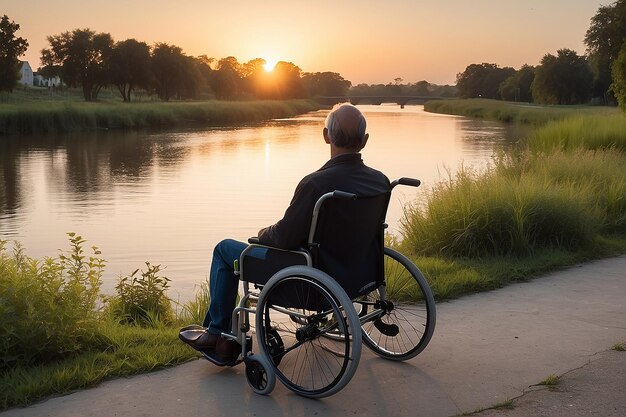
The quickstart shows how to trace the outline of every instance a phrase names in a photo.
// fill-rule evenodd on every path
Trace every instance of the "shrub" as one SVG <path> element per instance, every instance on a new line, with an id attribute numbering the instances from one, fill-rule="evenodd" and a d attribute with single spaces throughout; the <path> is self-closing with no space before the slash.
<path id="1" fill-rule="evenodd" d="M 142 325 L 153 325 L 159 322 L 166 323 L 172 323 L 172 309 L 170 301 L 166 294 L 170 279 L 164 276 L 160 276 L 161 269 L 160 265 L 152 265 L 146 261 L 146 271 L 137 269 L 129 275 L 120 278 L 116 287 L 117 295 L 109 300 L 111 313 L 124 323 L 130 323 Z"/>
<path id="2" fill-rule="evenodd" d="M 69 233 L 71 251 L 62 254 L 57 258 L 44 258 L 41 262 L 25 255 L 22 248 L 17 243 L 11 257 L 5 250 L 6 242 L 0 242 L 0 368 L 53 360 L 68 354 L 84 350 L 99 342 L 96 330 L 98 315 L 96 311 L 104 263 L 97 248 L 93 247 L 93 256 L 86 257 L 83 252 L 84 239 L 73 233 Z"/>

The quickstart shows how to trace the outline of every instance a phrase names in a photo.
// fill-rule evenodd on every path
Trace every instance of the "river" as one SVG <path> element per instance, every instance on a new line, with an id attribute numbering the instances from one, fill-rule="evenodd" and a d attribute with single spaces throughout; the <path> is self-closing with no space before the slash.
<path id="1" fill-rule="evenodd" d="M 208 277 L 211 249 L 224 237 L 244 240 L 281 217 L 299 180 L 325 163 L 330 155 L 321 135 L 326 111 L 319 111 L 294 118 L 236 127 L 168 132 L 101 132 L 90 134 L 36 137 L 0 138 L 0 240 L 19 241 L 31 257 L 53 256 L 68 248 L 66 232 L 76 232 L 87 240 L 87 247 L 97 245 L 107 261 L 103 291 L 111 293 L 118 277 L 143 267 L 145 260 L 165 267 L 164 274 L 171 279 L 170 297 L 184 301 L 194 294 L 197 284 Z M 417 190 L 398 187 L 394 193 L 387 221 L 392 232 L 398 234 L 403 205 L 420 198 L 436 181 L 456 171 L 461 164 L 480 168 L 490 162 L 495 149 L 511 147 L 525 135 L 525 129 L 499 123 L 423 112 L 423 106 L 359 106 L 368 120 L 369 143 L 362 153 L 366 163 L 384 172 L 392 180 L 402 176 L 417 177 L 424 185 Z"/>

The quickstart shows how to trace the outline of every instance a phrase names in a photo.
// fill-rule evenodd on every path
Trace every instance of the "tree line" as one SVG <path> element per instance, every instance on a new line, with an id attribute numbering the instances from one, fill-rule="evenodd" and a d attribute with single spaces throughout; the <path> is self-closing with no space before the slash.
<path id="1" fill-rule="evenodd" d="M 457 97 L 457 90 L 455 86 L 447 85 L 439 85 L 430 83 L 425 80 L 419 81 L 415 83 L 409 83 L 403 84 L 403 78 L 395 78 L 393 83 L 381 84 L 358 84 L 350 89 L 350 96 L 367 97 L 411 96 L 428 97 Z"/>
<path id="2" fill-rule="evenodd" d="M 265 60 L 259 57 L 242 64 L 233 56 L 216 60 L 205 55 L 197 57 L 187 55 L 180 47 L 164 43 L 157 43 L 153 46 L 135 39 L 114 42 L 109 33 L 97 33 L 89 29 L 76 29 L 46 38 L 50 46 L 41 51 L 41 73 L 47 76 L 58 76 L 69 86 L 82 88 L 84 98 L 88 101 L 97 100 L 98 93 L 104 86 L 115 86 L 124 101 L 130 101 L 133 93 L 138 89 L 156 93 L 161 100 L 180 99 L 192 99 L 214 95 L 217 99 L 257 98 L 262 99 L 281 99 L 302 98 L 323 94 L 344 95 L 351 84 L 337 73 L 327 72 L 305 73 L 296 65 L 290 62 L 279 61 L 272 72 L 264 70 Z"/>
<path id="3" fill-rule="evenodd" d="M 585 36 L 586 55 L 580 56 L 574 51 L 566 48 L 558 50 L 555 56 L 549 53 L 545 55 L 537 66 L 524 65 L 518 70 L 508 67 L 501 67 L 493 63 L 471 64 L 461 73 L 457 74 L 457 85 L 459 96 L 466 98 L 479 97 L 515 101 L 534 102 L 544 104 L 578 104 L 587 103 L 592 100 L 598 103 L 607 104 L 616 100 L 626 111 L 626 0 L 618 0 L 607 6 L 601 6 L 593 17 Z"/>
<path id="4" fill-rule="evenodd" d="M 275 99 L 305 98 L 315 96 L 345 96 L 352 84 L 336 72 L 304 72 L 292 62 L 279 61 L 272 71 L 265 71 L 266 60 L 258 58 L 242 63 L 232 56 L 216 60 L 205 55 L 197 57 L 187 55 L 180 47 L 166 43 L 157 43 L 152 46 L 134 39 L 115 42 L 109 33 L 97 33 L 89 29 L 76 29 L 47 37 L 49 46 L 41 51 L 41 67 L 38 72 L 45 77 L 59 77 L 66 86 L 80 88 L 86 101 L 95 101 L 102 88 L 113 87 L 118 90 L 122 99 L 128 103 L 138 90 L 156 94 L 162 101 L 215 97 L 219 99 L 242 99 L 246 98 Z M 0 66 L 1 76 L 0 91 L 12 91 L 19 81 L 19 56 L 24 54 L 28 46 L 26 39 L 15 36 L 19 26 L 5 15 L 0 22 Z"/>
<path id="5" fill-rule="evenodd" d="M 264 69 L 266 61 L 260 57 L 241 64 L 236 58 L 231 56 L 217 60 L 204 55 L 197 57 L 189 56 L 178 46 L 162 43 L 151 46 L 134 38 L 117 42 L 107 33 L 97 33 L 89 29 L 76 29 L 47 37 L 49 46 L 41 51 L 41 67 L 38 74 L 48 78 L 59 77 L 66 86 L 80 88 L 86 101 L 97 100 L 99 92 L 106 87 L 112 87 L 118 90 L 123 101 L 129 102 L 138 91 L 155 94 L 163 101 L 214 97 L 218 99 L 243 99 L 247 98 L 276 99 L 305 98 L 319 96 L 341 97 L 348 94 L 363 96 L 425 96 L 452 97 L 457 94 L 454 86 L 440 86 L 423 81 L 415 83 L 402 84 L 402 79 L 396 78 L 393 83 L 355 86 L 336 72 L 304 72 L 296 65 L 290 62 L 279 61 L 271 72 Z M 14 35 L 20 26 L 4 15 L 0 29 L 0 49 L 7 51 L 5 55 L 11 57 L 11 63 L 3 66 L 5 86 L 0 85 L 0 91 L 5 90 L 11 91 L 18 82 L 19 56 L 23 54 L 28 46 L 27 41 Z"/>

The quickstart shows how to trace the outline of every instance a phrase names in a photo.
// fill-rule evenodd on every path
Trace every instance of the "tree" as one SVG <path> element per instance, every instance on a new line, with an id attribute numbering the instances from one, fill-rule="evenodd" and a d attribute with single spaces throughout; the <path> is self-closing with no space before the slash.
<path id="1" fill-rule="evenodd" d="M 113 40 L 109 33 L 96 33 L 88 29 L 77 29 L 73 31 L 47 37 L 50 47 L 41 51 L 42 55 L 41 62 L 49 74 L 57 71 L 64 82 L 71 86 L 81 86 L 85 101 L 93 101 L 97 99 L 98 94 L 102 87 L 110 83 L 108 63 L 113 49 Z"/>
<path id="2" fill-rule="evenodd" d="M 598 96 L 605 96 L 611 83 L 611 67 L 613 62 L 617 57 L 620 51 L 621 46 L 626 40 L 626 0 L 619 0 L 608 6 L 601 6 L 591 20 L 591 24 L 586 33 L 585 38 L 585 42 L 590 63 L 594 73 L 594 93 Z"/>
<path id="3" fill-rule="evenodd" d="M 240 75 L 242 78 L 242 88 L 243 90 L 252 94 L 258 98 L 261 98 L 267 95 L 266 93 L 267 79 L 271 76 L 265 69 L 266 60 L 262 58 L 255 58 L 240 66 Z"/>
<path id="4" fill-rule="evenodd" d="M 351 86 L 351 82 L 343 78 L 339 73 L 331 72 L 318 72 L 314 73 L 304 73 L 302 77 L 302 82 L 309 96 L 345 96 L 350 88 Z"/>
<path id="5" fill-rule="evenodd" d="M 426 80 L 422 80 L 410 86 L 410 91 L 411 95 L 424 96 L 429 96 L 430 94 L 430 84 Z"/>
<path id="6" fill-rule="evenodd" d="M 197 58 L 189 56 L 183 55 L 181 73 L 181 77 L 176 94 L 179 99 L 193 99 L 197 98 L 199 92 L 204 82 L 201 70 L 201 65 Z"/>
<path id="7" fill-rule="evenodd" d="M 218 99 L 233 99 L 241 93 L 242 87 L 242 79 L 241 75 L 242 71 L 242 67 L 235 57 L 229 56 L 218 61 L 217 67 L 213 79 L 212 88 Z"/>
<path id="8" fill-rule="evenodd" d="M 611 90 L 615 96 L 621 108 L 626 112 L 626 42 L 624 42 L 617 57 L 613 62 L 612 67 L 612 81 Z"/>
<path id="9" fill-rule="evenodd" d="M 575 51 L 567 49 L 557 50 L 557 56 L 546 54 L 542 59 L 540 64 L 535 71 L 535 78 L 532 87 L 532 94 L 536 102 L 547 104 L 579 104 L 587 102 L 590 98 L 592 92 L 593 74 L 589 65 L 584 57 L 577 55 Z"/>
<path id="10" fill-rule="evenodd" d="M 464 98 L 474 98 L 479 97 L 495 99 L 500 99 L 499 87 L 502 82 L 515 73 L 515 69 L 508 67 L 500 68 L 497 64 L 483 63 L 481 64 L 472 64 L 466 67 L 465 71 L 457 75 L 457 86 L 460 96 Z"/>
<path id="11" fill-rule="evenodd" d="M 151 83 L 150 52 L 150 48 L 146 43 L 138 41 L 134 39 L 129 39 L 124 41 L 116 43 L 111 54 L 109 66 L 110 76 L 111 81 L 118 89 L 122 97 L 124 102 L 130 102 L 133 90 L 137 87 L 148 89 Z"/>
<path id="12" fill-rule="evenodd" d="M 531 87 L 535 77 L 535 68 L 528 65 L 523 65 L 520 69 L 500 84 L 500 94 L 503 100 L 514 101 L 530 102 L 533 100 Z"/>
<path id="13" fill-rule="evenodd" d="M 192 59 L 194 63 L 196 69 L 195 74 L 196 72 L 198 78 L 196 84 L 197 92 L 204 95 L 204 97 L 213 97 L 214 95 L 211 86 L 215 71 L 211 67 L 212 63 L 216 60 L 214 58 L 210 58 L 206 55 L 202 55 Z"/>
<path id="14" fill-rule="evenodd" d="M 165 43 L 158 43 L 154 46 L 151 58 L 151 65 L 157 94 L 161 100 L 168 101 L 173 97 L 177 97 L 182 88 L 186 70 L 185 66 L 187 62 L 181 48 L 176 46 Z"/>
<path id="15" fill-rule="evenodd" d="M 302 70 L 293 63 L 284 61 L 279 61 L 272 72 L 275 78 L 275 87 L 276 94 L 275 98 L 281 99 L 302 98 L 306 96 L 304 86 L 301 78 Z"/>
<path id="16" fill-rule="evenodd" d="M 13 21 L 9 21 L 8 15 L 3 15 L 0 21 L 0 91 L 12 91 L 19 79 L 19 74 L 20 62 L 18 58 L 25 53 L 28 47 L 28 43 L 25 38 L 16 37 L 15 33 L 19 30 L 20 26 Z"/>

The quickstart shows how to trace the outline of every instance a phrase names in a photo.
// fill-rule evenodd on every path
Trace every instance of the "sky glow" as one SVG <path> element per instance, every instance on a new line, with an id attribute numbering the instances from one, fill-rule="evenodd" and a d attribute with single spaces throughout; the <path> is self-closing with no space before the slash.
<path id="1" fill-rule="evenodd" d="M 557 49 L 570 48 L 582 55 L 585 51 L 583 40 L 591 18 L 600 6 L 611 1 L 581 0 L 473 0 L 448 0 L 444 1 L 406 0 L 375 1 L 371 0 L 319 0 L 314 2 L 265 0 L 261 2 L 253 0 L 218 2 L 203 0 L 187 0 L 180 2 L 169 0 L 64 0 L 51 5 L 41 0 L 27 2 L 0 0 L 0 12 L 21 25 L 18 35 L 27 39 L 30 45 L 26 58 L 34 68 L 39 67 L 40 50 L 47 46 L 46 36 L 78 28 L 89 28 L 98 32 L 109 32 L 116 41 L 132 38 L 149 43 L 165 42 L 179 46 L 190 56 L 206 55 L 218 59 L 232 55 L 242 63 L 258 57 L 271 61 L 281 60 L 293 62 L 306 72 L 329 71 L 338 72 L 353 83 L 389 83 L 399 76 L 405 83 L 423 80 L 438 84 L 454 84 L 457 74 L 470 64 L 486 62 L 518 68 L 525 64 L 536 65 L 546 53 L 555 54 Z"/>

